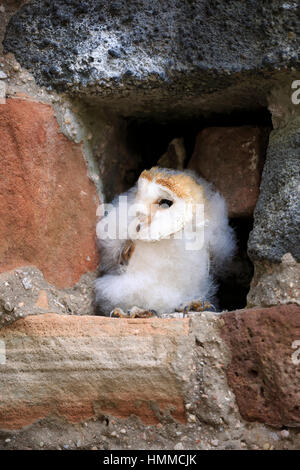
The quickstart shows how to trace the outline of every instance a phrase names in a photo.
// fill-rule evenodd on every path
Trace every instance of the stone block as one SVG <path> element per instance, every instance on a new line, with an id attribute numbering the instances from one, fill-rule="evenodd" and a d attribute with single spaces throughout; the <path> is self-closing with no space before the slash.
<path id="1" fill-rule="evenodd" d="M 95 239 L 96 212 L 99 201 L 95 186 L 88 177 L 86 165 L 81 147 L 68 140 L 60 131 L 51 106 L 40 102 L 11 98 L 6 100 L 6 104 L 0 104 L 0 138 L 2 143 L 0 151 L 0 273 L 25 265 L 33 265 L 42 271 L 47 281 L 60 288 L 69 287 L 75 284 L 85 272 L 94 271 L 98 263 Z"/>
<path id="2" fill-rule="evenodd" d="M 242 126 L 238 127 L 212 127 L 202 130 L 197 137 L 194 152 L 187 167 L 214 184 L 219 191 L 226 199 L 229 215 L 229 217 L 251 217 L 253 213 L 258 197 L 261 174 L 263 167 L 268 139 L 268 129 L 252 126 Z"/>

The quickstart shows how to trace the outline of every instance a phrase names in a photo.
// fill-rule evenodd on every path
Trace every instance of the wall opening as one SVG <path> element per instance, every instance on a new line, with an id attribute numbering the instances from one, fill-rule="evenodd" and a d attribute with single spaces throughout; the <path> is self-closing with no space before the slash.
<path id="1" fill-rule="evenodd" d="M 254 112 L 233 112 L 229 114 L 212 115 L 208 118 L 202 117 L 197 118 L 172 120 L 166 119 L 162 120 L 152 119 L 148 117 L 143 119 L 127 118 L 125 122 L 126 131 L 125 136 L 125 145 L 128 153 L 137 156 L 138 163 L 132 179 L 136 180 L 143 169 L 148 169 L 156 165 L 161 156 L 166 152 L 169 144 L 174 138 L 183 138 L 186 155 L 183 168 L 187 168 L 194 151 L 197 134 L 203 129 L 210 127 L 234 127 L 250 125 L 272 128 L 271 117 L 267 109 L 263 108 Z M 218 281 L 219 285 L 218 297 L 220 310 L 233 310 L 246 307 L 246 298 L 250 287 L 250 283 L 253 276 L 253 265 L 247 254 L 247 245 L 249 234 L 253 226 L 253 213 L 251 216 L 230 218 L 230 224 L 234 229 L 237 237 L 238 249 L 229 275 L 224 279 Z M 124 183 L 123 191 L 127 190 L 132 184 Z"/>

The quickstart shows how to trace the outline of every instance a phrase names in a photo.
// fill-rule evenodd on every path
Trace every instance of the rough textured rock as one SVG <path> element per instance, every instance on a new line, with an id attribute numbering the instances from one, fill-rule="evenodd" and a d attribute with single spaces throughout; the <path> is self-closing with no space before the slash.
<path id="1" fill-rule="evenodd" d="M 263 171 L 259 198 L 254 215 L 254 227 L 249 237 L 248 250 L 249 255 L 252 260 L 267 260 L 278 263 L 286 253 L 290 253 L 296 261 L 300 262 L 300 199 L 299 195 L 300 181 L 300 119 L 298 118 L 281 128 L 271 132 L 265 165 Z"/>
<path id="2" fill-rule="evenodd" d="M 3 51 L 2 40 L 4 36 L 6 26 L 11 16 L 16 13 L 17 10 L 29 0 L 5 0 L 7 1 L 1 3 L 1 7 L 0 30 L 0 36 L 1 40 L 0 45 L 0 54 L 2 55 Z"/>
<path id="3" fill-rule="evenodd" d="M 6 104 L 0 105 L 0 136 L 5 145 L 0 150 L 1 165 L 0 170 L 0 231 L 1 235 L 0 256 L 0 273 L 24 265 L 33 265 L 42 271 L 46 279 L 58 287 L 68 287 L 75 284 L 85 272 L 96 270 L 98 260 L 96 251 L 94 229 L 96 222 L 96 213 L 98 198 L 94 184 L 87 178 L 87 170 L 80 145 L 75 145 L 60 133 L 51 106 L 37 102 L 19 99 L 7 99 Z"/>
<path id="4" fill-rule="evenodd" d="M 223 324 L 222 316 L 205 313 L 201 315 L 195 315 L 191 314 L 191 331 L 195 338 L 194 359 L 194 376 L 190 377 L 191 390 L 189 400 L 193 404 L 189 412 L 194 412 L 200 422 L 208 423 L 212 426 L 221 426 L 225 424 L 234 426 L 239 417 L 235 403 L 235 398 L 226 381 L 225 368 L 230 362 L 230 351 L 220 334 Z"/>
<path id="5" fill-rule="evenodd" d="M 259 194 L 259 188 L 268 140 L 269 129 L 251 126 L 242 126 L 240 127 L 213 127 L 204 129 L 198 134 L 193 155 L 189 163 L 188 167 L 214 184 L 226 200 L 230 217 L 241 217 L 252 216 Z"/>
<path id="6" fill-rule="evenodd" d="M 87 273 L 83 275 L 78 283 L 70 288 L 66 289 L 58 289 L 48 283 L 38 269 L 32 266 L 24 266 L 13 271 L 0 273 L 0 328 L 4 326 L 12 323 L 20 318 L 24 318 L 29 315 L 34 315 L 51 312 L 59 314 L 82 315 L 94 315 L 93 298 L 94 300 L 93 283 L 98 273 Z"/>
<path id="7" fill-rule="evenodd" d="M 11 20 L 7 29 L 4 45 L 6 50 L 14 53 L 21 65 L 33 72 L 39 84 L 88 95 L 98 95 L 103 101 L 127 115 L 148 111 L 159 114 L 202 113 L 220 110 L 253 108 L 265 105 L 268 92 L 277 79 L 284 81 L 289 74 L 299 66 L 298 48 L 299 26 L 296 2 L 284 3 L 279 0 L 265 4 L 258 0 L 247 2 L 231 1 L 170 0 L 163 2 L 156 0 L 150 4 L 147 0 L 120 0 L 112 2 L 85 0 L 64 1 L 35 0 L 24 6 Z M 221 92 L 223 96 L 222 103 L 219 98 Z"/>
<path id="8" fill-rule="evenodd" d="M 112 123 L 100 122 L 94 132 L 93 153 L 98 163 L 103 192 L 106 202 L 110 202 L 115 196 L 131 188 L 136 182 L 140 174 L 144 169 L 144 163 L 140 155 L 136 152 L 130 149 L 127 144 L 127 130 L 124 122 L 116 121 Z"/>
<path id="9" fill-rule="evenodd" d="M 296 303 L 296 304 L 300 305 L 300 263 L 296 262 L 289 252 L 282 257 L 282 263 L 273 263 L 269 261 L 256 261 L 255 264 L 254 276 L 251 282 L 250 292 L 248 293 L 247 300 L 248 307 L 260 306 L 265 307 L 280 304 Z"/>
<path id="10" fill-rule="evenodd" d="M 298 356 L 300 347 L 300 307 L 292 304 L 263 309 L 253 309 L 231 312 L 222 317 L 225 323 L 223 334 L 231 351 L 232 359 L 227 369 L 227 375 L 230 386 L 235 393 L 239 410 L 243 418 L 249 421 L 258 421 L 274 426 L 291 426 L 300 427 L 300 392 L 299 388 L 300 372 Z"/>

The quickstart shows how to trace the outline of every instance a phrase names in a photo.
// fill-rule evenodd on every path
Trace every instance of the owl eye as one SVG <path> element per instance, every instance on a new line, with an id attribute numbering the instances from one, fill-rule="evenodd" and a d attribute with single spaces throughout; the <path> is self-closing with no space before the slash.
<path id="1" fill-rule="evenodd" d="M 166 199 L 161 199 L 158 204 L 159 204 L 160 207 L 164 208 L 168 208 L 172 206 L 173 205 L 173 201 Z"/>

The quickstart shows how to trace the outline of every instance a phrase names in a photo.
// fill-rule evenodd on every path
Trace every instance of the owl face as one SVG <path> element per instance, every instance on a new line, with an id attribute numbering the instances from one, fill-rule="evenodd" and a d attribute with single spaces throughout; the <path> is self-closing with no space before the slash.
<path id="1" fill-rule="evenodd" d="M 131 225 L 131 231 L 135 233 L 133 238 L 147 241 L 155 241 L 172 236 L 184 228 L 192 222 L 195 211 L 195 205 L 203 203 L 203 188 L 190 176 L 183 173 L 168 174 L 167 170 L 160 169 L 156 167 L 148 171 L 144 171 L 139 178 L 137 192 L 134 205 L 135 214 L 132 214 L 134 219 Z"/>

